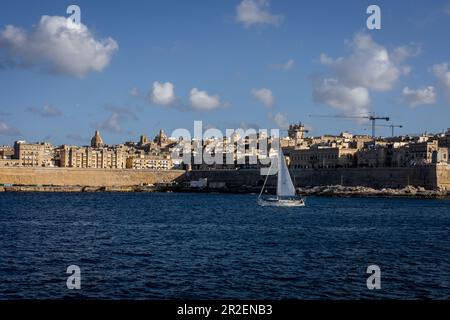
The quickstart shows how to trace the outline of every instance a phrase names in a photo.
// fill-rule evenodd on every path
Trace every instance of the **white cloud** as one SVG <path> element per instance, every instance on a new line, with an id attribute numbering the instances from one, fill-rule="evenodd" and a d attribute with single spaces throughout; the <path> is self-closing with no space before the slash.
<path id="1" fill-rule="evenodd" d="M 321 53 L 319 59 L 320 63 L 324 65 L 332 65 L 334 61 L 334 60 L 326 55 L 327 54 Z"/>
<path id="2" fill-rule="evenodd" d="M 274 104 L 274 98 L 271 90 L 266 88 L 263 88 L 259 89 L 252 89 L 251 92 L 252 96 L 262 103 L 264 105 L 267 107 L 272 107 Z"/>
<path id="3" fill-rule="evenodd" d="M 96 40 L 88 28 L 82 24 L 78 25 L 65 17 L 55 16 L 42 16 L 38 24 L 29 31 L 18 28 L 12 25 L 8 25 L 0 33 L 0 47 L 4 48 L 5 59 L 11 66 L 32 67 L 37 66 L 49 72 L 74 76 L 81 77 L 92 71 L 101 71 L 107 67 L 113 55 L 118 49 L 118 44 L 114 39 L 110 38 Z"/>
<path id="4" fill-rule="evenodd" d="M 286 115 L 281 113 L 277 113 L 273 115 L 274 114 L 269 113 L 269 119 L 280 129 L 284 130 L 288 128 L 289 127 L 289 123 L 288 119 Z"/>
<path id="5" fill-rule="evenodd" d="M 0 120 L 0 135 L 12 136 L 16 135 L 20 135 L 20 131 L 16 128 L 9 125 L 4 122 L 1 122 Z"/>
<path id="6" fill-rule="evenodd" d="M 366 87 L 364 88 L 380 91 L 386 91 L 392 89 L 400 76 L 408 73 L 411 68 L 403 65 L 404 60 L 417 54 L 412 48 L 404 46 L 395 49 L 390 53 L 384 46 L 380 45 L 373 40 L 371 36 L 363 33 L 358 33 L 349 44 L 352 52 L 348 57 L 342 57 L 333 59 L 322 53 L 320 57 L 320 62 L 331 67 L 340 83 L 349 87 Z"/>
<path id="7" fill-rule="evenodd" d="M 42 108 L 32 107 L 28 108 L 28 111 L 39 115 L 43 117 L 58 117 L 62 116 L 62 112 L 56 107 L 46 104 Z"/>
<path id="8" fill-rule="evenodd" d="M 431 69 L 433 73 L 437 78 L 439 82 L 439 84 L 442 88 L 449 99 L 450 99 L 450 75 L 449 64 L 447 63 L 440 63 L 442 64 L 437 64 L 433 65 Z"/>
<path id="9" fill-rule="evenodd" d="M 334 59 L 323 53 L 319 57 L 320 63 L 327 66 L 331 69 L 332 76 L 325 77 L 316 83 L 313 93 L 314 100 L 328 105 L 339 110 L 347 115 L 366 115 L 370 110 L 370 91 L 388 91 L 394 88 L 401 76 L 409 74 L 411 69 L 405 62 L 409 58 L 419 55 L 421 51 L 421 46 L 417 44 L 397 47 L 390 51 L 385 47 L 375 42 L 370 35 L 361 32 L 356 34 L 352 40 L 348 43 L 351 53 L 347 56 Z"/>
<path id="10" fill-rule="evenodd" d="M 277 64 L 269 65 L 269 69 L 275 70 L 279 70 L 286 71 L 290 70 L 294 67 L 295 63 L 296 62 L 292 59 L 290 59 L 285 63 L 281 64 Z"/>
<path id="11" fill-rule="evenodd" d="M 325 78 L 314 88 L 313 97 L 316 102 L 324 103 L 342 112 L 347 115 L 368 115 L 370 104 L 370 96 L 367 88 L 358 86 L 359 87 L 348 87 L 339 83 L 338 80 L 331 78 Z"/>
<path id="12" fill-rule="evenodd" d="M 436 101 L 436 89 L 432 86 L 424 87 L 414 90 L 407 87 L 403 88 L 403 95 L 405 103 L 411 107 L 415 107 L 421 105 L 425 105 L 434 104 Z"/>
<path id="13" fill-rule="evenodd" d="M 270 0 L 244 0 L 236 7 L 237 13 L 236 20 L 241 23 L 248 27 L 252 25 L 280 25 L 283 20 L 283 16 L 281 15 L 272 14 L 270 11 Z"/>
<path id="14" fill-rule="evenodd" d="M 412 43 L 411 45 L 406 46 L 406 45 L 395 48 L 391 54 L 391 56 L 392 60 L 396 63 L 401 63 L 407 59 L 409 58 L 418 56 L 422 51 L 422 47 L 421 45 L 416 43 Z"/>
<path id="15" fill-rule="evenodd" d="M 227 106 L 227 103 L 221 102 L 219 95 L 211 95 L 204 91 L 195 88 L 191 89 L 189 98 L 191 103 L 186 103 L 182 101 L 175 95 L 174 86 L 171 82 L 162 83 L 155 81 L 149 95 L 149 100 L 153 103 L 159 105 L 176 109 L 182 111 L 188 111 L 192 110 L 203 111 L 209 111 L 223 106 Z"/>
<path id="16" fill-rule="evenodd" d="M 74 76 L 81 77 L 92 71 L 102 71 L 109 63 L 114 53 L 118 48 L 117 42 L 111 38 L 96 40 L 88 28 L 84 24 L 77 25 L 70 20 L 64 17 L 52 16 L 42 16 L 38 24 L 29 32 L 11 25 L 6 26 L 4 30 L 0 33 L 0 46 L 6 49 L 7 60 L 14 65 L 18 65 L 23 67 L 32 66 L 41 66 L 46 70 L 50 72 L 64 74 Z"/>
<path id="17" fill-rule="evenodd" d="M 190 92 L 190 99 L 191 105 L 194 109 L 199 110 L 205 110 L 203 111 L 211 110 L 215 109 L 221 106 L 221 102 L 219 96 L 215 95 L 214 96 L 210 95 L 205 91 L 198 90 L 197 88 L 193 88 Z"/>
<path id="18" fill-rule="evenodd" d="M 164 106 L 169 106 L 173 105 L 176 100 L 176 97 L 174 91 L 174 86 L 171 82 L 161 83 L 154 81 L 153 86 L 150 97 L 151 101 L 156 104 Z"/>

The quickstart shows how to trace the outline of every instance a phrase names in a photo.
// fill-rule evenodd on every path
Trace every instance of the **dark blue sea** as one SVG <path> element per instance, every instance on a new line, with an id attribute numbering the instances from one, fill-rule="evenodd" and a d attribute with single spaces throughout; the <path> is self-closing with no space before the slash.
<path id="1" fill-rule="evenodd" d="M 256 206 L 256 195 L 149 193 L 1 193 L 0 198 L 0 299 L 86 298 L 91 299 L 377 299 L 450 299 L 450 200 L 335 198 L 309 197 L 305 208 L 276 208 Z M 366 285 L 367 266 L 377 264 L 381 271 L 381 289 L 369 290 Z M 81 270 L 81 290 L 69 290 L 66 285 L 68 265 L 78 265 Z"/>

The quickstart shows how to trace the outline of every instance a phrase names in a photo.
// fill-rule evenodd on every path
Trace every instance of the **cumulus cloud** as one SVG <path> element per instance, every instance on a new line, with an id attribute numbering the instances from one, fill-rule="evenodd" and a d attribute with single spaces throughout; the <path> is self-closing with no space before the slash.
<path id="1" fill-rule="evenodd" d="M 313 97 L 316 102 L 320 102 L 337 109 L 347 115 L 366 115 L 370 110 L 370 91 L 389 91 L 395 86 L 401 76 L 409 74 L 411 68 L 405 64 L 407 59 L 417 56 L 421 51 L 421 46 L 417 44 L 411 44 L 406 46 L 402 46 L 389 50 L 385 47 L 375 42 L 370 35 L 363 33 L 357 33 L 354 37 L 348 44 L 350 50 L 350 54 L 344 57 L 340 57 L 335 59 L 323 53 L 319 57 L 320 63 L 329 67 L 332 75 L 325 77 L 316 82 L 313 92 Z"/>
<path id="2" fill-rule="evenodd" d="M 410 45 L 406 45 L 397 47 L 392 51 L 391 56 L 392 60 L 396 63 L 400 63 L 400 64 L 404 61 L 409 58 L 419 56 L 422 51 L 422 44 L 412 43 Z"/>
<path id="3" fill-rule="evenodd" d="M 0 46 L 2 50 L 4 65 L 27 67 L 39 67 L 48 72 L 73 76 L 82 77 L 92 71 L 101 71 L 107 67 L 111 60 L 113 55 L 118 49 L 118 43 L 110 37 L 105 39 L 97 40 L 88 28 L 83 24 L 76 24 L 68 18 L 57 16 L 47 16 L 43 15 L 37 25 L 29 31 L 24 30 L 12 25 L 7 25 L 0 33 Z"/>
<path id="4" fill-rule="evenodd" d="M 450 76 L 449 63 L 440 63 L 442 64 L 437 64 L 433 65 L 431 70 L 438 80 L 440 85 L 449 99 L 450 99 Z"/>
<path id="5" fill-rule="evenodd" d="M 354 87 L 350 87 L 340 84 L 337 79 L 330 78 L 326 78 L 316 85 L 313 92 L 313 97 L 316 102 L 323 103 L 331 107 L 338 109 L 346 115 L 368 115 L 370 104 L 370 97 L 368 89 L 360 86 Z"/>
<path id="6" fill-rule="evenodd" d="M 251 92 L 252 96 L 262 103 L 264 105 L 267 107 L 272 107 L 274 104 L 274 98 L 271 90 L 266 88 L 263 88 L 259 89 L 252 89 Z"/>
<path id="7" fill-rule="evenodd" d="M 11 136 L 13 136 L 20 135 L 20 131 L 16 128 L 9 125 L 4 122 L 0 121 L 0 135 Z"/>
<path id="8" fill-rule="evenodd" d="M 287 71 L 292 69 L 293 68 L 295 64 L 295 60 L 291 59 L 289 59 L 286 63 L 278 64 L 274 64 L 267 66 L 272 70 L 276 70 Z"/>
<path id="9" fill-rule="evenodd" d="M 281 113 L 277 113 L 275 114 L 269 113 L 269 119 L 280 129 L 284 130 L 288 129 L 289 125 L 289 123 L 288 119 L 286 115 Z"/>
<path id="10" fill-rule="evenodd" d="M 153 83 L 153 87 L 150 96 L 150 100 L 154 103 L 158 105 L 166 106 L 170 106 L 174 104 L 176 100 L 176 97 L 174 91 L 174 85 L 170 82 L 160 83 L 156 81 Z"/>
<path id="11" fill-rule="evenodd" d="M 415 90 L 408 87 L 403 88 L 403 95 L 405 103 L 411 107 L 415 107 L 421 105 L 425 105 L 434 104 L 436 101 L 436 89 L 432 86 L 426 86 L 428 87 L 423 87 Z"/>
<path id="12" fill-rule="evenodd" d="M 27 109 L 27 110 L 40 116 L 45 118 L 54 117 L 59 117 L 63 115 L 61 111 L 56 107 L 46 104 L 41 108 L 35 107 L 31 107 Z"/>
<path id="13" fill-rule="evenodd" d="M 228 102 L 222 102 L 218 95 L 211 95 L 207 92 L 196 88 L 192 88 L 189 93 L 189 102 L 182 101 L 179 97 L 176 96 L 174 89 L 174 84 L 170 82 L 161 83 L 155 80 L 149 94 L 149 101 L 155 104 L 181 111 L 209 111 L 220 107 L 227 106 Z"/>
<path id="14" fill-rule="evenodd" d="M 242 23 L 247 27 L 254 25 L 272 25 L 279 26 L 283 20 L 283 16 L 278 14 L 272 14 L 270 11 L 270 0 L 243 0 L 236 8 L 237 13 L 236 20 L 241 23 Z"/>
<path id="15" fill-rule="evenodd" d="M 319 60 L 321 64 L 326 65 L 332 65 L 334 61 L 332 58 L 323 53 L 321 53 L 319 57 Z"/>
<path id="16" fill-rule="evenodd" d="M 339 82 L 348 87 L 366 87 L 364 88 L 380 91 L 391 90 L 401 75 L 409 73 L 409 67 L 402 64 L 406 59 L 417 54 L 412 48 L 405 46 L 397 48 L 390 52 L 383 46 L 375 42 L 370 35 L 363 33 L 358 33 L 349 44 L 352 53 L 347 57 L 341 57 L 334 60 L 323 53 L 320 57 L 320 63 L 330 66 Z"/>
<path id="17" fill-rule="evenodd" d="M 190 92 L 190 102 L 193 109 L 198 110 L 202 110 L 206 111 L 215 109 L 221 106 L 222 104 L 218 95 L 209 95 L 206 91 L 202 91 L 196 88 L 193 88 Z"/>

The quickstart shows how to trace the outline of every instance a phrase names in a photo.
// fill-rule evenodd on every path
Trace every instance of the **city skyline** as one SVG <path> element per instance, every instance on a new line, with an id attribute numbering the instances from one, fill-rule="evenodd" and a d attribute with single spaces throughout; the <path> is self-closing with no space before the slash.
<path id="1" fill-rule="evenodd" d="M 224 131 L 222 136 L 217 136 L 217 133 L 222 131 L 219 129 L 211 131 L 208 130 L 217 128 L 204 128 L 201 134 L 201 138 L 207 140 L 219 140 L 224 139 L 229 140 L 234 134 L 238 134 L 240 138 L 251 137 L 255 137 L 262 134 L 270 138 L 292 139 L 289 132 L 292 128 L 299 126 L 303 126 L 304 137 L 309 139 L 325 137 L 342 137 L 348 135 L 367 138 L 372 141 L 379 141 L 404 140 L 422 138 L 442 137 L 450 135 L 450 128 L 437 132 L 425 132 L 419 135 L 408 134 L 380 135 L 372 137 L 369 132 L 359 133 L 352 132 L 348 130 L 344 130 L 340 132 L 319 134 L 320 135 L 307 134 L 311 131 L 301 122 L 297 123 L 289 123 L 289 129 L 285 129 L 281 130 L 277 129 L 253 128 L 228 128 Z M 196 130 L 191 130 L 184 128 L 178 128 L 174 130 L 175 135 L 166 132 L 164 129 L 160 128 L 155 134 L 149 135 L 141 133 L 131 137 L 130 139 L 116 142 L 111 142 L 105 141 L 101 143 L 106 147 L 120 146 L 126 144 L 139 144 L 142 139 L 152 141 L 159 138 L 161 134 L 173 143 L 175 143 L 180 140 L 187 141 L 192 141 L 201 140 L 195 134 Z M 80 143 L 71 143 L 65 142 L 58 144 L 54 144 L 50 141 L 34 139 L 27 140 L 23 139 L 16 139 L 8 141 L 0 145 L 0 147 L 12 147 L 15 143 L 46 144 L 53 145 L 54 147 L 63 146 L 73 146 L 88 147 L 92 142 L 92 134 L 104 136 L 100 129 L 92 129 L 94 130 L 87 134 L 86 142 Z M 187 139 L 181 135 L 176 137 L 177 130 L 187 130 L 191 138 Z M 394 132 L 399 129 L 394 126 Z M 392 127 L 388 129 L 392 134 Z M 378 124 L 376 129 L 379 130 Z"/>
<path id="2" fill-rule="evenodd" d="M 450 90 L 449 47 L 445 32 L 450 26 L 450 1 L 441 1 L 416 3 L 379 1 L 382 20 L 382 30 L 367 30 L 366 25 L 366 8 L 370 3 L 351 1 L 341 4 L 322 1 L 305 4 L 289 1 L 236 0 L 224 2 L 195 1 L 189 3 L 178 1 L 133 4 L 78 1 L 83 29 L 75 31 L 63 25 L 69 2 L 49 1 L 35 3 L 5 2 L 0 13 L 0 144 L 10 144 L 13 140 L 48 141 L 55 145 L 65 144 L 88 145 L 91 132 L 97 128 L 111 145 L 132 140 L 142 134 L 153 136 L 161 127 L 169 134 L 176 128 L 191 128 L 194 120 L 202 120 L 205 127 L 230 128 L 285 128 L 289 123 L 304 122 L 314 135 L 347 131 L 370 135 L 369 124 L 347 119 L 313 119 L 308 114 L 365 114 L 372 112 L 391 117 L 392 122 L 405 126 L 398 134 L 444 131 L 448 127 Z M 390 136 L 390 128 L 376 129 L 383 136 Z M 58 32 L 68 35 L 72 42 L 62 39 Z M 179 27 L 185 21 L 186 28 Z"/>

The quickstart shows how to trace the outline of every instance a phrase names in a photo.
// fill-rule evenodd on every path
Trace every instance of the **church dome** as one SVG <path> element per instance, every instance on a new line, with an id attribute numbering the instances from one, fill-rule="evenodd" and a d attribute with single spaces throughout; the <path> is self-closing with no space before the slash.
<path id="1" fill-rule="evenodd" d="M 98 148 L 104 146 L 104 143 L 102 138 L 98 130 L 96 130 L 94 135 L 91 140 L 91 147 L 96 148 Z"/>

